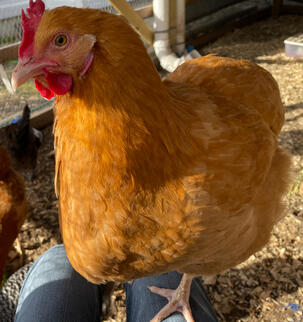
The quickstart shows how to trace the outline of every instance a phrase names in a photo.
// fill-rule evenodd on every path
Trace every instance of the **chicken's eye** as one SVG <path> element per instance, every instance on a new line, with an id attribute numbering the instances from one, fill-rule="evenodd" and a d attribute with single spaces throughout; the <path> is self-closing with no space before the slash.
<path id="1" fill-rule="evenodd" d="M 61 35 L 60 35 L 55 38 L 55 42 L 56 46 L 62 47 L 63 46 L 67 43 L 67 36 L 63 34 Z"/>

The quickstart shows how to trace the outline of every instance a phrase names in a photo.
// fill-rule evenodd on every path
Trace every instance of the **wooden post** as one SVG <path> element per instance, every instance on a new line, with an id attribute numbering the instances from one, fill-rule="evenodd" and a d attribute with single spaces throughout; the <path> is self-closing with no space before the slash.
<path id="1" fill-rule="evenodd" d="M 44 128 L 52 124 L 54 116 L 52 103 L 50 103 L 39 109 L 31 112 L 31 116 L 30 118 L 31 122 L 31 126 L 39 130 Z M 10 125 L 13 119 L 22 117 L 22 111 L 21 111 L 3 119 L 1 119 L 0 124 L 0 129 L 4 128 Z"/>
<path id="2" fill-rule="evenodd" d="M 278 17 L 280 15 L 281 7 L 283 3 L 283 0 L 274 0 L 272 10 L 272 14 L 274 17 Z"/>
<path id="3" fill-rule="evenodd" d="M 169 17 L 170 21 L 169 22 L 169 36 L 171 47 L 174 53 L 175 52 L 176 52 L 176 13 L 176 0 L 170 0 L 170 6 L 169 10 L 170 14 Z"/>
<path id="4" fill-rule="evenodd" d="M 1 64 L 7 61 L 12 60 L 18 59 L 18 50 L 20 43 L 21 42 L 19 42 L 7 45 L 0 47 L 0 64 Z"/>
<path id="5" fill-rule="evenodd" d="M 121 15 L 125 16 L 130 23 L 138 32 L 145 40 L 150 46 L 153 46 L 153 42 L 154 36 L 153 30 L 149 27 L 136 11 L 132 8 L 130 4 L 124 0 L 108 0 L 111 4 Z"/>

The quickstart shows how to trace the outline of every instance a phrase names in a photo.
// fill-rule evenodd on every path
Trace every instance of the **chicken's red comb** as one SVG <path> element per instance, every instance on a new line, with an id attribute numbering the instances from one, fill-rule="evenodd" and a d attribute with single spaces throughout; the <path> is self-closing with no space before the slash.
<path id="1" fill-rule="evenodd" d="M 33 55 L 34 44 L 34 40 L 35 32 L 43 14 L 44 14 L 45 6 L 42 0 L 37 0 L 34 2 L 31 0 L 29 2 L 29 7 L 26 11 L 28 16 L 26 16 L 23 9 L 21 15 L 21 22 L 23 30 L 23 36 L 22 41 L 19 48 L 19 57 L 22 58 Z"/>

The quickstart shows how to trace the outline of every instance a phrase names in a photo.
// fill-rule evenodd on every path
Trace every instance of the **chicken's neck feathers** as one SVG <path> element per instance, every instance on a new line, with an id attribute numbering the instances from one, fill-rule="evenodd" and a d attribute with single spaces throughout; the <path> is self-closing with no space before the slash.
<path id="1" fill-rule="evenodd" d="M 58 99 L 56 106 L 56 125 L 55 134 L 59 140 L 57 145 L 59 149 L 82 149 L 92 156 L 89 162 L 102 162 L 102 171 L 112 173 L 116 170 L 117 186 L 125 180 L 135 181 L 138 185 L 146 187 L 152 174 L 159 181 L 152 184 L 157 188 L 165 181 L 173 179 L 183 168 L 182 164 L 190 162 L 193 150 L 193 145 L 185 119 L 192 117 L 180 99 L 170 92 L 166 85 L 161 81 L 160 77 L 152 72 L 149 78 L 141 77 L 134 71 L 133 78 L 127 77 L 114 80 L 102 79 L 102 74 L 95 73 L 82 82 L 84 89 L 76 88 L 72 94 Z"/>

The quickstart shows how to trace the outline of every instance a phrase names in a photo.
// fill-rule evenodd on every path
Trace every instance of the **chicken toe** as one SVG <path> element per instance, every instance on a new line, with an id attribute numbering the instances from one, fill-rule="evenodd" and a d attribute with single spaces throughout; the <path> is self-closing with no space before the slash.
<path id="1" fill-rule="evenodd" d="M 173 313 L 178 312 L 182 313 L 187 322 L 194 322 L 189 302 L 190 289 L 193 276 L 188 274 L 184 274 L 177 289 L 173 290 L 151 286 L 148 287 L 150 291 L 154 293 L 167 298 L 168 302 L 161 310 L 150 322 L 159 322 L 161 321 Z"/>

